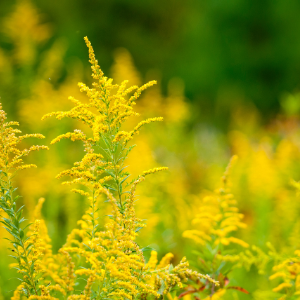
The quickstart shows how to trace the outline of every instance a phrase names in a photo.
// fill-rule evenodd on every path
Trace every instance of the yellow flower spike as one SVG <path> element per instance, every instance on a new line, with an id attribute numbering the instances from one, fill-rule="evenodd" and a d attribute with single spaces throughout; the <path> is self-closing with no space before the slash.
<path id="1" fill-rule="evenodd" d="M 171 253 L 167 253 L 161 260 L 157 267 L 159 269 L 164 268 L 169 265 L 171 261 L 174 257 L 175 256 Z"/>
<path id="2" fill-rule="evenodd" d="M 148 124 L 152 122 L 163 121 L 163 117 L 157 117 L 155 118 L 149 118 L 145 120 L 140 122 L 134 129 L 135 132 L 137 132 L 140 128 L 146 124 Z"/>
<path id="3" fill-rule="evenodd" d="M 138 99 L 141 94 L 141 92 L 148 88 L 149 87 L 153 86 L 153 85 L 157 84 L 157 81 L 153 80 L 154 81 L 151 81 L 145 84 L 139 88 L 137 90 L 131 98 L 130 96 L 129 103 L 130 103 Z"/>
<path id="4" fill-rule="evenodd" d="M 51 144 L 54 144 L 66 138 L 71 139 L 71 141 L 81 140 L 82 141 L 86 141 L 87 139 L 86 135 L 82 132 L 79 130 L 74 130 L 74 133 L 69 133 L 63 134 L 57 137 L 51 141 Z"/>
<path id="5" fill-rule="evenodd" d="M 113 140 L 114 143 L 119 142 L 122 138 L 126 138 L 124 139 L 128 141 L 133 138 L 132 137 L 132 136 L 129 132 L 121 131 L 120 132 L 119 131 Z"/>
<path id="6" fill-rule="evenodd" d="M 275 288 L 273 288 L 274 293 L 275 292 L 278 292 L 282 290 L 283 289 L 287 288 L 291 288 L 293 285 L 287 282 L 283 282 L 285 283 L 282 283 Z"/>
<path id="7" fill-rule="evenodd" d="M 83 196 L 85 196 L 89 197 L 91 195 L 89 193 L 79 189 L 72 189 L 71 192 L 77 193 Z"/>
<path id="8" fill-rule="evenodd" d="M 203 261 L 203 265 L 200 264 L 199 271 L 208 270 L 208 265 L 211 271 L 210 276 L 214 276 L 218 269 L 222 267 L 223 262 L 232 262 L 232 268 L 240 266 L 243 260 L 250 264 L 257 262 L 253 260 L 250 262 L 250 255 L 246 255 L 238 248 L 233 246 L 234 243 L 244 248 L 249 248 L 249 244 L 233 235 L 239 228 L 244 228 L 247 226 L 242 221 L 244 216 L 240 213 L 233 195 L 230 190 L 230 173 L 237 157 L 233 156 L 228 165 L 221 179 L 220 187 L 210 194 L 199 201 L 198 212 L 192 223 L 196 228 L 184 231 L 183 237 L 191 239 L 198 244 L 199 261 Z M 222 289 L 213 293 L 212 299 L 218 299 L 217 293 L 221 295 L 227 291 Z M 207 249 L 212 249 L 211 260 L 207 261 Z M 234 254 L 229 255 L 225 254 L 228 250 Z M 262 261 L 266 264 L 266 259 Z"/>
<path id="9" fill-rule="evenodd" d="M 103 75 L 104 75 L 98 64 L 98 62 L 95 58 L 95 56 L 93 48 L 90 42 L 87 37 L 84 37 L 85 42 L 89 50 L 89 62 L 91 63 L 92 67 L 91 66 L 93 73 L 93 78 L 98 80 L 102 79 Z"/>
<path id="10" fill-rule="evenodd" d="M 240 239 L 234 237 L 230 237 L 228 238 L 229 242 L 233 243 L 238 244 L 243 247 L 246 248 L 250 247 L 249 246 L 249 244 Z"/>
<path id="11" fill-rule="evenodd" d="M 157 258 L 157 252 L 152 250 L 151 253 L 151 255 L 148 262 L 146 266 L 146 268 L 149 268 L 150 270 L 154 270 L 156 267 L 158 261 Z"/>
<path id="12" fill-rule="evenodd" d="M 157 168 L 154 168 L 147 171 L 144 171 L 142 174 L 142 176 L 146 176 L 147 175 L 156 173 L 162 171 L 168 170 L 168 167 L 161 167 Z"/>
<path id="13" fill-rule="evenodd" d="M 12 298 L 10 299 L 13 300 L 21 300 L 22 295 L 23 297 L 23 293 L 22 291 L 25 287 L 24 283 L 21 283 L 15 290 Z"/>
<path id="14" fill-rule="evenodd" d="M 32 168 L 36 168 L 38 167 L 34 164 L 28 164 L 26 165 L 17 166 L 16 169 L 16 170 L 20 170 Z"/>
<path id="15" fill-rule="evenodd" d="M 203 244 L 204 240 L 210 241 L 211 240 L 203 237 L 217 236 L 213 242 L 215 246 L 220 244 L 227 245 L 234 243 L 241 245 L 243 247 L 248 247 L 248 244 L 241 240 L 234 237 L 230 236 L 232 232 L 236 231 L 237 229 L 246 227 L 246 224 L 240 222 L 244 215 L 238 213 L 239 209 L 235 206 L 236 202 L 227 187 L 228 183 L 228 177 L 233 165 L 237 158 L 236 156 L 233 156 L 222 178 L 222 187 L 216 190 L 215 195 L 205 197 L 202 201 L 200 208 L 200 212 L 192 222 L 194 224 L 201 224 L 202 230 L 189 230 L 184 232 L 183 236 L 193 239 L 199 244 Z"/>
<path id="16" fill-rule="evenodd" d="M 26 156 L 33 151 L 44 150 L 48 150 L 48 146 L 32 146 L 28 149 L 20 150 L 16 147 L 25 139 L 30 138 L 37 138 L 41 139 L 46 138 L 41 134 L 26 134 L 22 136 L 17 136 L 15 135 L 22 132 L 11 127 L 12 126 L 17 126 L 20 124 L 17 122 L 6 122 L 6 113 L 2 109 L 2 105 L 0 102 L 0 140 L 2 141 L 0 145 L 0 168 L 7 173 L 11 173 L 13 169 L 24 169 L 33 167 L 37 166 L 33 164 L 23 165 L 23 157 Z"/>
<path id="17" fill-rule="evenodd" d="M 57 285 L 51 285 L 47 287 L 47 289 L 49 292 L 52 291 L 57 291 L 61 293 L 62 295 L 66 296 L 66 292 L 63 288 L 62 289 L 60 285 L 56 284 Z"/>
<path id="18" fill-rule="evenodd" d="M 284 272 L 277 272 L 275 273 L 268 278 L 271 280 L 273 280 L 277 278 L 286 278 L 287 276 L 288 275 Z"/>

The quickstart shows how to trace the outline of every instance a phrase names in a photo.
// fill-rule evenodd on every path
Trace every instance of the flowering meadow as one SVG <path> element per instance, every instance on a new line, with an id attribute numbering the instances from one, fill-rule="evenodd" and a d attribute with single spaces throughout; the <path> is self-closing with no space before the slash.
<path id="1" fill-rule="evenodd" d="M 86 44 L 86 62 L 75 59 L 67 63 L 63 59 L 67 48 L 65 40 L 53 40 L 51 25 L 41 22 L 39 12 L 30 1 L 20 1 L 13 12 L 5 20 L 4 26 L 8 39 L 13 47 L 10 51 L 0 48 L 0 189 L 0 300 L 43 299 L 125 299 L 244 300 L 300 299 L 300 146 L 300 119 L 294 112 L 300 99 L 298 94 L 287 94 L 283 97 L 281 111 L 266 122 L 254 105 L 241 102 L 230 110 L 228 128 L 220 130 L 206 122 L 194 122 L 197 117 L 195 104 L 186 100 L 184 82 L 179 78 L 172 78 L 167 84 L 167 92 L 162 89 L 159 72 L 151 70 L 144 76 L 139 72 L 129 51 L 124 48 L 116 49 L 109 75 L 103 72 L 98 50 L 86 36 L 82 42 Z M 52 47 L 43 51 L 42 45 L 52 40 Z M 20 97 L 14 105 L 8 95 Z"/>

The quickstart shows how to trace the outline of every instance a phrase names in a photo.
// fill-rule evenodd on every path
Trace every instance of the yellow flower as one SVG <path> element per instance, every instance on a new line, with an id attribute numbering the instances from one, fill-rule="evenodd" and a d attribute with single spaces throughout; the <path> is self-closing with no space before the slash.
<path id="1" fill-rule="evenodd" d="M 273 288 L 274 293 L 275 292 L 278 292 L 282 290 L 283 289 L 292 287 L 293 285 L 289 283 L 285 282 L 283 283 L 282 283 L 275 288 Z"/>
<path id="2" fill-rule="evenodd" d="M 241 214 L 236 206 L 237 203 L 228 186 L 228 178 L 230 170 L 237 158 L 236 156 L 233 156 L 222 178 L 222 186 L 212 195 L 203 199 L 199 208 L 199 212 L 193 222 L 193 224 L 200 224 L 199 229 L 190 230 L 186 230 L 183 234 L 184 237 L 189 238 L 202 245 L 212 242 L 216 245 L 221 244 L 227 246 L 234 243 L 246 248 L 250 245 L 238 238 L 232 236 L 232 233 L 240 228 L 245 228 L 246 224 L 241 221 L 244 216 Z"/>

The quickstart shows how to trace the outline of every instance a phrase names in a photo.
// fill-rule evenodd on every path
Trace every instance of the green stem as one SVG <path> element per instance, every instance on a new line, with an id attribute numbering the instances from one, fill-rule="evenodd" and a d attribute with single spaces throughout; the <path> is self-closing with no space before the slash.
<path id="1" fill-rule="evenodd" d="M 100 295 L 102 292 L 104 285 L 106 274 L 106 265 L 105 267 L 104 274 L 102 282 L 100 286 L 99 285 L 98 294 L 96 300 L 97 300 Z"/>
<path id="2" fill-rule="evenodd" d="M 38 294 L 34 280 L 34 279 L 31 273 L 29 264 L 28 259 L 28 254 L 25 248 L 25 246 L 23 240 L 24 236 L 22 239 L 20 232 L 19 226 L 18 225 L 18 230 L 17 232 L 19 236 L 20 240 L 21 247 L 22 247 L 25 259 L 22 259 L 25 261 L 28 275 L 33 289 L 34 289 L 36 295 L 38 295 Z M 10 204 L 11 208 L 13 208 L 13 204 L 12 206 L 13 198 L 13 196 L 12 185 L 10 177 L 7 175 L 7 183 L 10 195 L 10 199 L 11 203 Z M 18 220 L 17 215 L 15 210 L 13 209 L 13 215 L 9 217 L 10 220 L 13 225 L 13 222 L 12 217 L 13 216 L 13 219 Z M 14 240 L 17 244 L 17 241 L 15 237 L 14 236 Z M 19 263 L 20 268 L 22 268 L 21 263 Z M 18 250 L 17 253 L 20 257 L 20 254 Z M 8 174 L 6 169 L 6 175 L 7 173 Z"/>

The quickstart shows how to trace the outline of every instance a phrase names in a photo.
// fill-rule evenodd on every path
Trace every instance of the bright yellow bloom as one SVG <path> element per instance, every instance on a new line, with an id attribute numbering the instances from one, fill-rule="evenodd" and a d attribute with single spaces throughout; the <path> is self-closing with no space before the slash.
<path id="1" fill-rule="evenodd" d="M 24 164 L 23 158 L 33 151 L 37 151 L 41 149 L 48 149 L 48 146 L 32 146 L 28 149 L 20 150 L 18 145 L 25 139 L 33 137 L 41 139 L 45 137 L 40 134 L 26 134 L 22 136 L 16 136 L 22 132 L 18 129 L 14 129 L 10 126 L 19 126 L 18 122 L 6 122 L 6 113 L 2 110 L 2 106 L 0 102 L 0 169 L 8 174 L 13 174 L 16 170 L 29 168 L 36 167 L 34 164 Z"/>
<path id="2" fill-rule="evenodd" d="M 300 262 L 298 254 L 300 250 L 296 250 L 295 253 L 297 256 L 293 258 L 283 260 L 273 267 L 274 274 L 269 277 L 270 280 L 279 279 L 281 283 L 274 288 L 273 289 L 274 292 L 278 292 L 283 293 L 287 295 L 299 295 L 300 289 Z"/>
<path id="3" fill-rule="evenodd" d="M 272 290 L 275 292 L 278 292 L 282 290 L 283 289 L 287 288 L 291 288 L 292 286 L 292 284 L 288 283 L 284 282 L 286 283 L 282 283 Z"/>
<path id="4" fill-rule="evenodd" d="M 232 243 L 238 244 L 246 249 L 249 245 L 245 242 L 232 236 L 232 232 L 236 231 L 240 228 L 245 228 L 246 224 L 242 222 L 243 214 L 240 214 L 238 209 L 236 206 L 237 203 L 230 191 L 228 187 L 228 176 L 231 168 L 237 157 L 234 156 L 228 166 L 222 179 L 222 186 L 212 195 L 203 199 L 199 208 L 199 212 L 193 222 L 193 224 L 200 224 L 199 229 L 188 230 L 183 233 L 184 237 L 193 239 L 196 242 L 202 245 L 211 241 L 216 245 L 222 244 L 226 246 L 230 245 Z"/>

